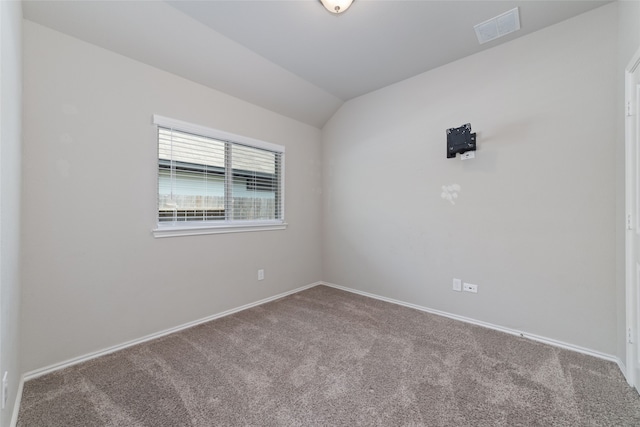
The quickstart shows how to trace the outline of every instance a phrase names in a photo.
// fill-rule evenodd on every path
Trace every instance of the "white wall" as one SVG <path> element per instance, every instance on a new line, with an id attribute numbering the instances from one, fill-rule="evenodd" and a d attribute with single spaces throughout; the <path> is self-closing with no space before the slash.
<path id="1" fill-rule="evenodd" d="M 21 164 L 22 59 L 21 42 L 22 10 L 20 2 L 10 1 L 0 1 L 0 97 L 1 101 L 0 110 L 0 305 L 0 379 L 6 370 L 9 374 L 9 395 L 8 402 L 0 418 L 0 425 L 8 427 L 12 414 L 20 376 L 19 351 L 20 287 L 20 198 Z"/>
<path id="2" fill-rule="evenodd" d="M 320 226 L 320 130 L 35 24 L 24 21 L 24 101 L 23 248 L 23 370 L 29 371 L 105 348 L 321 280 Z M 150 235 L 156 219 L 157 148 L 151 118 L 153 113 L 286 146 L 285 209 L 288 230 L 155 239 Z M 265 268 L 265 281 L 257 282 L 257 268 Z"/>
<path id="3" fill-rule="evenodd" d="M 324 203 L 323 276 L 326 281 L 574 344 L 609 354 L 616 354 L 615 185 L 616 120 L 617 6 L 612 4 L 346 103 L 323 129 L 323 183 Z M 446 129 L 470 122 L 478 135 L 479 148 L 473 161 L 445 158 Z M 451 291 L 453 277 L 479 285 L 478 295 Z M 442 185 L 458 184 L 462 187 L 455 205 L 441 198 Z"/>

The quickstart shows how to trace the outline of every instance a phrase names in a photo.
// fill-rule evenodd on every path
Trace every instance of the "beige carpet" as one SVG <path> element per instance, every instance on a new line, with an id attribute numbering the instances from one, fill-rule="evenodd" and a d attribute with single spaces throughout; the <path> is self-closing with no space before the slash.
<path id="1" fill-rule="evenodd" d="M 21 427 L 58 426 L 291 426 L 640 426 L 640 397 L 627 385 L 615 364 L 509 335 L 322 286 L 257 307 L 26 382 L 18 422 Z"/>

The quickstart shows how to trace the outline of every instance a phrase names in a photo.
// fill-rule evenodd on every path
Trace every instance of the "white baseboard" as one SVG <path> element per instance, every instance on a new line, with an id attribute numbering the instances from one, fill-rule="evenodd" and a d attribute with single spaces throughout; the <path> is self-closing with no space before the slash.
<path id="1" fill-rule="evenodd" d="M 621 359 L 616 357 L 616 362 L 623 375 L 625 378 L 625 379 L 630 386 L 634 386 L 630 383 L 629 378 L 627 375 L 627 372 L 625 364 L 623 363 Z"/>
<path id="2" fill-rule="evenodd" d="M 120 344 L 54 364 L 28 372 L 23 375 L 23 381 L 27 381 L 55 371 L 59 370 L 84 362 L 136 345 L 155 339 L 223 317 L 257 306 L 279 299 L 284 297 L 316 286 L 322 284 L 322 282 L 317 282 L 251 303 L 187 323 L 151 334 Z M 20 389 L 20 395 L 22 394 Z"/>
<path id="3" fill-rule="evenodd" d="M 25 379 L 24 375 L 21 375 L 16 397 L 14 404 L 12 416 L 10 422 L 10 427 L 16 427 L 18 419 L 19 412 Z"/>
<path id="4" fill-rule="evenodd" d="M 571 344 L 550 338 L 524 332 L 478 320 L 410 303 L 385 297 L 330 283 L 325 282 L 321 282 L 321 284 L 338 289 L 368 297 L 407 307 L 437 315 L 499 331 L 518 336 L 565 349 L 574 351 L 616 363 L 625 375 L 624 365 L 618 357 L 583 347 Z"/>

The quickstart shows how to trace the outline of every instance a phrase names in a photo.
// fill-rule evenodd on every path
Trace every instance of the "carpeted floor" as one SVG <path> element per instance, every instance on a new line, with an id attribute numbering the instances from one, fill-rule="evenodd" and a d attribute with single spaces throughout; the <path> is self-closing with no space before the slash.
<path id="1" fill-rule="evenodd" d="M 634 426 L 640 426 L 640 397 L 627 385 L 616 364 L 505 334 L 319 285 L 306 291 L 26 382 L 18 422 L 19 427 L 54 426 L 147 426 L 151 427 L 204 426 Z"/>

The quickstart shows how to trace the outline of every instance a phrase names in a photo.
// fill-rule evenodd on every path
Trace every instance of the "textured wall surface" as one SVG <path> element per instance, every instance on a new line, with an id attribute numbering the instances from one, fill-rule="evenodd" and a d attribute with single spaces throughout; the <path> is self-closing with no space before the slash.
<path id="1" fill-rule="evenodd" d="M 617 353 L 615 262 L 616 73 L 618 33 L 615 3 L 345 103 L 323 130 L 324 279 L 329 282 L 519 330 L 610 354 Z M 479 147 L 474 160 L 446 159 L 445 130 L 470 122 L 477 133 Z M 453 277 L 479 285 L 478 294 L 452 292 Z"/>
<path id="2" fill-rule="evenodd" d="M 23 321 L 24 371 L 28 371 L 96 351 L 321 280 L 320 231 L 320 130 L 290 119 L 25 20 L 24 207 Z M 157 187 L 157 146 L 152 114 L 160 115 L 286 146 L 285 201 L 286 230 L 153 239 L 151 231 L 155 226 Z M 258 268 L 265 269 L 266 280 L 257 282 Z"/>
<path id="3" fill-rule="evenodd" d="M 0 419 L 0 425 L 8 426 L 12 415 L 20 377 L 19 342 L 20 312 L 20 217 L 21 162 L 22 98 L 22 11 L 20 2 L 1 1 L 0 6 L 0 41 L 0 97 L 1 101 L 0 114 L 0 302 L 0 345 L 0 380 L 4 372 L 8 372 L 8 401 Z"/>

